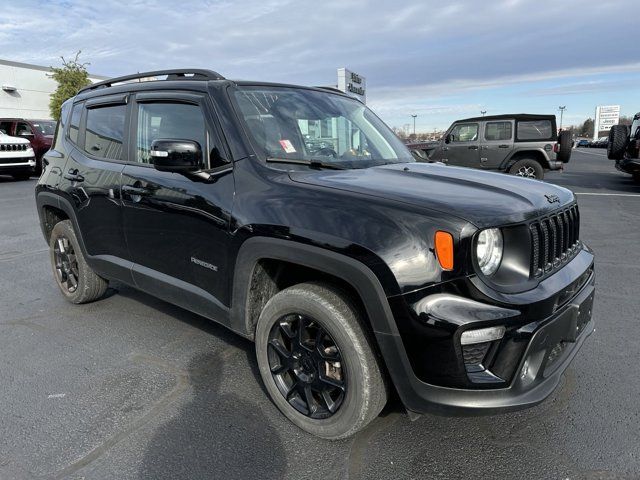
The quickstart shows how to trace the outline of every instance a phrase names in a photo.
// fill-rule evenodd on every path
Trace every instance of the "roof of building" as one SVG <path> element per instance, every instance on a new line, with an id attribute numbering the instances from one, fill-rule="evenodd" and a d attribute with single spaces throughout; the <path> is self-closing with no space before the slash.
<path id="1" fill-rule="evenodd" d="M 52 68 L 39 65 L 32 64 L 8 60 L 0 59 L 0 65 L 4 65 L 18 68 L 22 68 L 41 71 L 50 72 L 52 71 Z M 89 77 L 94 79 L 105 80 L 109 78 L 108 76 L 96 75 L 89 72 Z"/>

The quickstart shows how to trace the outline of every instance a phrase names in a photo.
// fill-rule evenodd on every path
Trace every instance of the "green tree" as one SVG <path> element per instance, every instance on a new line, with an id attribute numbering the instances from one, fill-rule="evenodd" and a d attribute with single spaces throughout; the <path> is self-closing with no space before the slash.
<path id="1" fill-rule="evenodd" d="M 57 121 L 60 116 L 61 107 L 64 101 L 76 95 L 80 89 L 90 84 L 86 67 L 89 63 L 80 63 L 79 58 L 81 51 L 78 51 L 73 60 L 66 60 L 62 56 L 62 67 L 52 67 L 52 73 L 50 76 L 59 84 L 56 90 L 51 96 L 49 105 L 51 116 Z"/>
<path id="2" fill-rule="evenodd" d="M 582 125 L 579 130 L 580 130 L 581 135 L 587 137 L 592 137 L 594 132 L 593 133 L 594 127 L 594 123 L 593 119 L 589 118 L 588 118 Z"/>

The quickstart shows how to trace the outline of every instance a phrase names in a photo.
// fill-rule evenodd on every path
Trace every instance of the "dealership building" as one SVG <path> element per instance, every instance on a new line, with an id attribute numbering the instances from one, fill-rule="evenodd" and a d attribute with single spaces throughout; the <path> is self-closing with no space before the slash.
<path id="1" fill-rule="evenodd" d="M 0 118 L 50 119 L 49 105 L 50 95 L 57 89 L 57 83 L 50 77 L 52 68 L 0 59 Z M 88 76 L 93 83 L 108 78 L 95 75 Z"/>

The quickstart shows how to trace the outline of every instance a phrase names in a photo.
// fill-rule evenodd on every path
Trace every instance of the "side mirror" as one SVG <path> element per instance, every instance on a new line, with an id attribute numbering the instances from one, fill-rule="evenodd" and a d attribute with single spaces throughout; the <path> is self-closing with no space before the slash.
<path id="1" fill-rule="evenodd" d="M 204 166 L 203 156 L 200 144 L 198 142 L 189 140 L 177 140 L 159 139 L 152 142 L 151 149 L 149 153 L 155 168 L 160 171 L 183 173 L 194 172 L 202 169 Z"/>
<path id="2" fill-rule="evenodd" d="M 453 134 L 447 134 L 445 137 L 445 143 L 448 144 L 453 141 L 454 137 Z"/>

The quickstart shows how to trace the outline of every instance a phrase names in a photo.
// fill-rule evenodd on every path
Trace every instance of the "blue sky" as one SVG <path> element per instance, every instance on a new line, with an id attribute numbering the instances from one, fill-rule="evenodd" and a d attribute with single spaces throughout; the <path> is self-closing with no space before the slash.
<path id="1" fill-rule="evenodd" d="M 159 1 L 145 0 L 68 0 L 62 1 L 25 0 L 4 4 L 0 10 L 0 58 L 44 65 L 58 65 L 60 54 L 69 57 L 79 48 L 92 73 L 113 76 L 139 71 L 190 66 L 211 68 L 230 78 L 266 80 L 309 85 L 336 84 L 336 68 L 344 66 L 368 78 L 368 103 L 391 127 L 411 123 L 410 114 L 417 113 L 417 131 L 443 128 L 457 118 L 478 115 L 482 109 L 491 114 L 511 112 L 556 113 L 559 105 L 566 105 L 565 124 L 577 123 L 592 115 L 597 104 L 621 104 L 623 114 L 632 115 L 640 110 L 640 56 L 632 37 L 637 24 L 637 0 L 596 1 L 588 0 L 454 0 L 442 1 L 420 0 L 389 1 L 373 0 L 248 0 L 244 1 L 204 0 Z"/>

